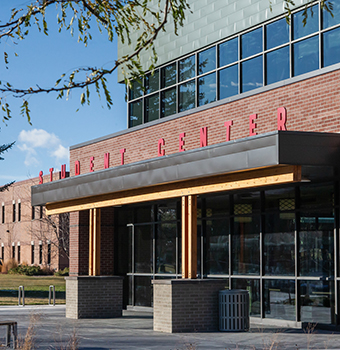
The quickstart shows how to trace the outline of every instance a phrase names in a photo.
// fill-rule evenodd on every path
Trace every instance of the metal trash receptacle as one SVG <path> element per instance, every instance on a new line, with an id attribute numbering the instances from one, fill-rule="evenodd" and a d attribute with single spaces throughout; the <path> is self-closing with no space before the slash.
<path id="1" fill-rule="evenodd" d="M 245 331 L 249 330 L 249 292 L 246 290 L 234 289 L 236 290 L 225 290 L 219 291 L 219 331 Z"/>

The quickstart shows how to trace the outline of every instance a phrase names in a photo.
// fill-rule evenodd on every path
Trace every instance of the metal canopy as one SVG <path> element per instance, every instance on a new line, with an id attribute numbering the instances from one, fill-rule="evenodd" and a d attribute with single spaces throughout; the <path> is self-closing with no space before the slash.
<path id="1" fill-rule="evenodd" d="M 284 131 L 276 131 L 269 133 L 223 143 L 134 163 L 72 177 L 39 185 L 33 186 L 31 199 L 33 206 L 78 199 L 122 191 L 212 176 L 278 165 L 334 166 L 338 164 L 340 157 L 340 135 L 333 133 L 319 133 Z"/>

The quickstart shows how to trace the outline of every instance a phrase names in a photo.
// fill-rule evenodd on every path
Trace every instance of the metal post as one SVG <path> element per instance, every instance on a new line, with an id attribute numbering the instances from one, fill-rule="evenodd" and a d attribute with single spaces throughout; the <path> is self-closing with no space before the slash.
<path id="1" fill-rule="evenodd" d="M 18 306 L 25 306 L 25 299 L 24 286 L 19 286 L 18 293 Z"/>
<path id="2" fill-rule="evenodd" d="M 50 285 L 49 288 L 49 306 L 55 306 L 55 287 L 54 285 Z M 51 300 L 52 294 L 53 292 L 53 304 L 51 304 Z"/>

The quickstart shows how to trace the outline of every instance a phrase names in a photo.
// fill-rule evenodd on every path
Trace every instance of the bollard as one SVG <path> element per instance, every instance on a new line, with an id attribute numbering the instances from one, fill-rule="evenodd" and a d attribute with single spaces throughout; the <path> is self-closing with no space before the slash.
<path id="1" fill-rule="evenodd" d="M 49 288 L 49 306 L 55 306 L 55 287 L 54 285 L 50 285 Z M 53 305 L 51 302 L 52 296 L 52 292 L 53 294 Z"/>
<path id="2" fill-rule="evenodd" d="M 25 306 L 25 297 L 24 286 L 19 286 L 18 293 L 18 306 Z"/>

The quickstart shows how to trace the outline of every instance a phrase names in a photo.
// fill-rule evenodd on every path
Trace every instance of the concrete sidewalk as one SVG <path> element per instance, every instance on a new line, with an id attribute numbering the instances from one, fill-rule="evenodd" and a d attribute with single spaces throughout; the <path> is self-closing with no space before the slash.
<path id="1" fill-rule="evenodd" d="M 0 311 L 0 320 L 10 319 L 18 322 L 19 336 L 24 336 L 29 324 L 30 317 L 33 313 L 41 316 L 37 324 L 37 349 L 61 349 L 61 345 L 65 345 L 75 329 L 81 350 L 90 349 L 96 350 L 109 349 L 113 350 L 134 349 L 142 350 L 146 349 L 169 350 L 236 349 L 242 350 L 277 349 L 298 350 L 313 349 L 317 350 L 328 349 L 340 349 L 340 333 L 317 330 L 312 335 L 298 329 L 286 329 L 270 328 L 260 329 L 253 325 L 250 332 L 234 333 L 213 332 L 207 333 L 193 333 L 167 334 L 153 331 L 153 321 L 151 313 L 135 311 L 124 311 L 123 317 L 114 319 L 93 319 L 71 320 L 65 318 L 65 306 L 39 306 L 12 307 L 1 306 Z M 0 331 L 1 342 L 3 342 L 5 331 L 4 327 Z M 273 342 L 278 343 L 277 347 L 270 348 Z"/>

